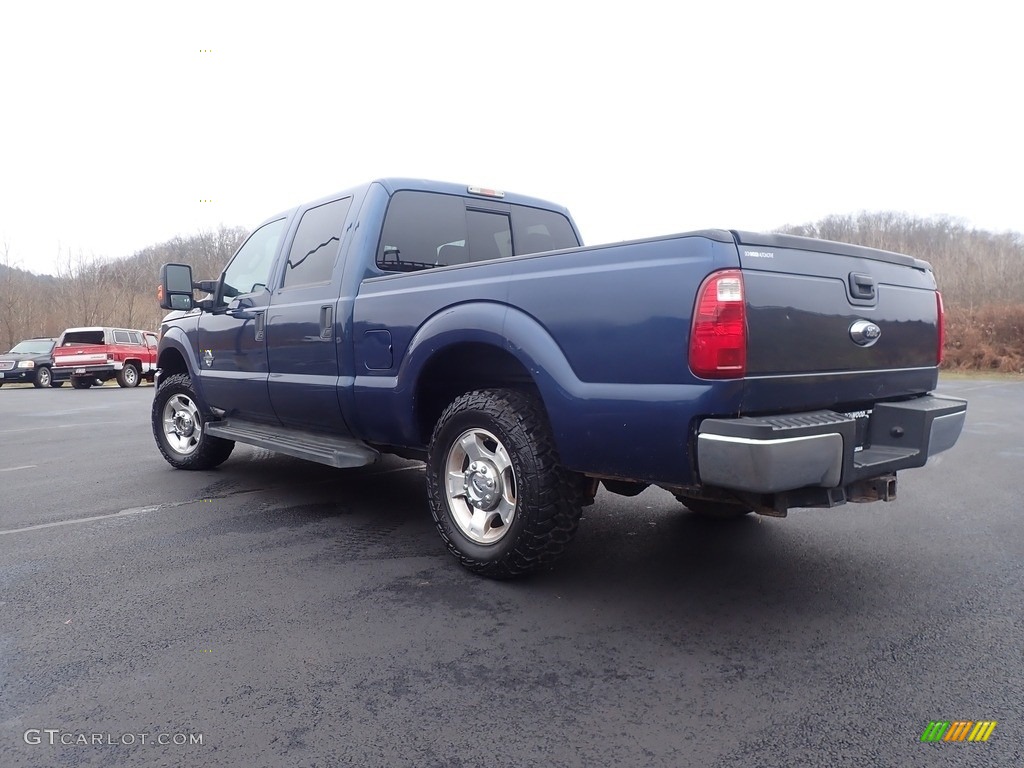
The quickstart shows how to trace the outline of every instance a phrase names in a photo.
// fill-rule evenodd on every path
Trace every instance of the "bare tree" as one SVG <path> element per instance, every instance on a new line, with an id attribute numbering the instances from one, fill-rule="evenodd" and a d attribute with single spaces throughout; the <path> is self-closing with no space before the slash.
<path id="1" fill-rule="evenodd" d="M 104 287 L 100 263 L 94 257 L 88 258 L 81 251 L 75 256 L 69 250 L 57 265 L 57 275 L 61 282 L 61 298 L 69 326 L 85 326 L 96 325 L 102 322 L 105 309 Z"/>
<path id="2" fill-rule="evenodd" d="M 815 223 L 784 227 L 779 231 L 869 246 L 903 253 L 923 259 L 932 264 L 947 304 L 972 308 L 989 305 L 1010 305 L 1024 303 L 1024 235 L 1009 232 L 996 234 L 987 231 L 968 228 L 964 222 L 948 217 L 925 219 L 894 212 L 865 212 L 858 215 L 830 216 Z"/>
<path id="3" fill-rule="evenodd" d="M 0 253 L 0 346 L 5 350 L 9 349 L 16 343 L 20 333 L 17 324 L 20 313 L 18 304 L 19 300 L 18 282 L 15 268 L 12 266 L 9 245 L 5 242 Z"/>

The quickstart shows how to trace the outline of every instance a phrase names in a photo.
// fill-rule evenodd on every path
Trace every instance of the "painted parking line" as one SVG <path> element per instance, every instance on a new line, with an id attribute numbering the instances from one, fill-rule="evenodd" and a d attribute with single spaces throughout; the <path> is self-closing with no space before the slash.
<path id="1" fill-rule="evenodd" d="M 123 420 L 104 420 L 79 423 L 75 423 L 51 425 L 37 425 L 30 427 L 4 430 L 0 430 L 0 434 L 9 434 L 42 431 L 40 430 L 63 429 L 86 427 L 93 427 L 98 425 L 117 424 L 124 424 Z"/>
<path id="2" fill-rule="evenodd" d="M 122 517 L 132 516 L 141 514 L 197 504 L 214 500 L 219 500 L 249 494 L 263 493 L 269 490 L 260 488 L 242 491 L 221 496 L 167 502 L 139 507 L 130 508 L 111 513 L 26 526 L 14 529 L 0 530 L 0 536 L 48 529 Z"/>
<path id="3" fill-rule="evenodd" d="M 419 470 L 425 471 L 425 465 L 416 465 L 414 466 L 410 466 L 390 469 L 374 472 L 366 473 L 370 476 L 384 475 L 388 474 Z"/>
<path id="4" fill-rule="evenodd" d="M 272 492 L 286 488 L 286 485 L 274 488 L 268 488 L 248 489 L 216 497 L 169 502 L 141 507 L 130 508 L 107 514 L 52 522 L 5 530 L 0 530 L 0 536 L 22 533 L 47 529 L 135 515 L 194 504 L 215 499 L 222 499 L 251 494 Z M 394 468 L 378 472 L 370 473 L 371 476 L 390 474 L 424 469 L 423 464 L 404 467 Z M 320 484 L 335 481 L 332 479 L 312 484 Z"/>
<path id="5" fill-rule="evenodd" d="M 37 465 L 24 465 L 22 466 L 11 467 L 5 468 L 0 468 L 0 472 L 9 472 L 33 468 L 37 468 Z"/>
<path id="6" fill-rule="evenodd" d="M 0 536 L 71 525 L 138 514 L 157 510 L 162 506 L 172 506 L 172 504 L 126 509 L 115 513 L 47 523 L 6 530 L 0 530 Z M 194 501 L 184 503 L 195 503 Z"/>

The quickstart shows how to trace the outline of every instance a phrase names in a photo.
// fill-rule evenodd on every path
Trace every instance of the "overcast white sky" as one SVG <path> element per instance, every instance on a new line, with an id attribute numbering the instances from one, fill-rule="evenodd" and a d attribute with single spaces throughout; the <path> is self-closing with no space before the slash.
<path id="1" fill-rule="evenodd" d="M 63 257 L 118 258 L 167 239 L 223 224 L 250 228 L 279 210 L 383 175 L 413 176 L 495 187 L 554 200 L 570 208 L 588 244 L 712 227 L 764 230 L 862 210 L 896 210 L 922 216 L 951 215 L 981 229 L 1024 231 L 1024 95 L 1024 3 L 1001 2 L 670 2 L 449 1 L 116 3 L 92 2 L 4 3 L 0 12 L 0 260 L 6 243 L 11 265 L 51 273 Z"/>

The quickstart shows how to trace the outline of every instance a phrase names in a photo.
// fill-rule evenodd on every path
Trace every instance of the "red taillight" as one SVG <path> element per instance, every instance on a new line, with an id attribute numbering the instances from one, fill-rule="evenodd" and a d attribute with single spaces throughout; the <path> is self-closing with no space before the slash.
<path id="1" fill-rule="evenodd" d="M 944 358 L 945 324 L 943 300 L 940 292 L 936 290 L 937 315 L 938 337 L 937 360 L 937 365 L 941 364 Z"/>
<path id="2" fill-rule="evenodd" d="M 723 270 L 707 277 L 699 289 L 691 330 L 689 350 L 689 362 L 691 370 L 699 377 L 712 379 L 739 378 L 745 376 L 747 347 L 745 306 L 742 274 L 740 270 Z"/>

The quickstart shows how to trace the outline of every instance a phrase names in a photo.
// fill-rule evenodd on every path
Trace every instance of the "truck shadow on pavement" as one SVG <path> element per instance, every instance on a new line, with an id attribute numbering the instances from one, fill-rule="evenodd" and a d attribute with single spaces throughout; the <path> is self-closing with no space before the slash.
<path id="1" fill-rule="evenodd" d="M 560 560 L 542 572 L 509 582 L 493 582 L 464 571 L 446 551 L 434 528 L 426 498 L 422 464 L 390 459 L 367 469 L 340 470 L 254 450 L 244 461 L 230 460 L 217 473 L 217 480 L 201 490 L 211 497 L 238 498 L 237 508 L 244 513 L 207 521 L 196 534 L 262 533 L 267 550 L 296 545 L 298 560 L 318 565 L 415 559 L 416 578 L 451 583 L 497 595 L 514 593 L 606 601 L 616 595 L 626 610 L 653 617 L 667 609 L 699 612 L 763 612 L 766 607 L 820 614 L 858 610 L 871 600 L 890 601 L 870 574 L 879 568 L 868 548 L 852 552 L 831 534 L 828 511 L 797 511 L 787 521 L 750 516 L 734 520 L 707 520 L 689 512 L 665 492 L 652 488 L 632 500 L 601 492 L 594 506 L 585 508 L 577 535 Z"/>

